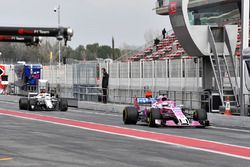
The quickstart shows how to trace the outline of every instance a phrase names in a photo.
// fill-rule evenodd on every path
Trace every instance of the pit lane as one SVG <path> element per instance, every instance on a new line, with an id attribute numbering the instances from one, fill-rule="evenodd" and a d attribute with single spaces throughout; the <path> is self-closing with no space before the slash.
<path id="1" fill-rule="evenodd" d="M 21 166 L 24 164 L 42 166 L 94 166 L 178 166 L 182 165 L 191 166 L 212 166 L 216 161 L 216 166 L 249 166 L 249 160 L 245 160 L 233 157 L 205 152 L 198 150 L 193 150 L 176 146 L 135 139 L 108 134 L 69 127 L 31 120 L 27 120 L 1 115 L 0 116 L 1 136 L 0 153 L 9 157 L 15 157 L 10 161 L 2 161 L 8 166 Z M 233 131 L 226 129 L 219 129 L 209 128 L 205 129 L 187 128 L 149 128 L 143 125 L 131 126 L 123 125 L 121 118 L 121 114 L 117 113 L 107 113 L 94 111 L 71 109 L 67 112 L 30 112 L 24 111 L 22 112 L 56 117 L 99 123 L 103 124 L 142 130 L 154 132 L 195 138 L 204 140 L 208 140 L 247 147 L 250 147 L 249 140 L 250 132 L 246 131 Z M 11 110 L 19 111 L 17 104 L 5 103 L 0 102 L 1 108 Z"/>

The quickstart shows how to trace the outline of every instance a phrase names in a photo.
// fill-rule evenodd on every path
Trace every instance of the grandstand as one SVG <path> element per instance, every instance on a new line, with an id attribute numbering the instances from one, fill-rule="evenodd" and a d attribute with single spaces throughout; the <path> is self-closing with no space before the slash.
<path id="1" fill-rule="evenodd" d="M 127 56 L 127 60 L 132 62 L 135 61 L 145 61 L 162 60 L 171 59 L 188 58 L 188 59 L 192 58 L 192 56 L 187 54 L 186 52 L 181 45 L 176 37 L 174 32 L 172 30 L 170 31 L 169 31 L 165 39 L 161 39 L 158 45 L 156 46 L 153 44 L 144 48 L 145 49 L 140 50 L 133 54 Z M 241 28 L 239 25 L 238 29 L 237 44 L 235 55 L 238 58 L 240 58 L 241 37 L 240 36 L 241 32 Z"/>
<path id="2" fill-rule="evenodd" d="M 131 61 L 137 61 L 141 60 L 144 61 L 161 60 L 177 58 L 180 58 L 188 56 L 182 47 L 175 35 L 173 31 L 169 31 L 166 37 L 166 38 L 160 40 L 159 44 L 156 45 L 156 47 L 153 43 L 152 45 L 147 47 L 142 50 L 141 50 L 134 54 L 128 56 L 128 60 Z"/>

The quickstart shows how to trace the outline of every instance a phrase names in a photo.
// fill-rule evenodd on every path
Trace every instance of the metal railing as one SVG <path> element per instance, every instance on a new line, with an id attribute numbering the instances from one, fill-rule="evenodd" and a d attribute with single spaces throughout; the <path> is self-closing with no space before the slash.
<path id="1" fill-rule="evenodd" d="M 184 105 L 185 108 L 192 109 L 200 109 L 202 104 L 207 102 L 209 107 L 209 100 L 205 99 L 207 100 L 202 99 L 202 96 L 207 93 L 205 92 L 181 91 L 176 91 L 160 90 L 158 91 L 152 92 L 153 97 L 155 97 L 161 94 L 167 95 L 169 99 L 174 100 L 179 105 Z M 115 88 L 111 89 L 108 89 L 108 101 L 109 103 L 122 104 L 133 104 L 133 101 L 135 97 L 144 97 L 146 90 L 140 89 L 130 89 Z M 102 102 L 103 96 L 102 88 L 101 87 L 97 87 L 95 86 L 89 87 L 82 85 L 76 85 L 73 90 L 74 98 L 76 98 L 80 101 L 87 101 Z"/>
<path id="2" fill-rule="evenodd" d="M 73 98 L 73 87 L 70 85 L 51 84 L 50 84 L 46 91 L 47 91 L 56 95 L 60 97 L 67 98 Z M 7 91 L 8 94 L 16 95 L 27 96 L 29 92 L 35 93 L 39 93 L 40 87 L 36 85 L 26 85 L 22 86 L 22 87 L 11 84 L 8 88 Z M 43 89 L 45 88 L 43 87 L 42 87 Z"/>
<path id="3" fill-rule="evenodd" d="M 162 90 L 158 90 L 160 91 L 156 91 L 152 92 L 153 97 L 155 97 L 161 94 L 167 95 L 169 99 L 176 101 L 177 104 L 180 105 L 184 105 L 185 108 L 192 109 L 200 109 L 202 104 L 203 103 L 207 103 L 208 107 L 209 106 L 210 101 L 206 99 L 206 100 L 200 98 L 206 94 L 206 92 L 202 92 L 184 91 L 174 91 Z M 133 102 L 134 97 L 144 97 L 146 90 L 140 89 L 123 89 L 117 88 L 119 89 L 109 89 L 109 101 L 114 103 L 125 104 L 132 104 Z"/>
<path id="4" fill-rule="evenodd" d="M 105 88 L 98 87 L 95 85 L 74 85 L 73 90 L 73 94 L 74 98 L 78 99 L 78 101 L 87 101 L 100 102 L 104 102 L 104 97 L 107 96 L 103 94 L 103 91 Z M 107 91 L 108 92 L 109 92 L 108 88 Z"/>

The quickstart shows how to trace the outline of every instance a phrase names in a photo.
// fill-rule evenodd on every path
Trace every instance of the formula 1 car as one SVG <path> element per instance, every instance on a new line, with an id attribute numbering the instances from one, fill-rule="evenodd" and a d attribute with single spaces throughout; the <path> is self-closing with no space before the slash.
<path id="1" fill-rule="evenodd" d="M 57 98 L 50 95 L 52 94 L 46 93 L 38 93 L 40 94 L 34 93 L 29 93 L 28 97 L 24 97 L 19 99 L 19 108 L 20 110 L 39 111 L 57 111 L 55 110 L 63 111 L 67 111 L 68 109 L 68 104 L 67 99 Z"/>
<path id="2" fill-rule="evenodd" d="M 139 121 L 147 123 L 149 127 L 168 126 L 176 126 L 174 127 L 180 126 L 203 127 L 204 127 L 209 125 L 209 121 L 207 119 L 207 114 L 205 110 L 199 110 L 195 111 L 191 114 L 187 112 L 181 107 L 176 105 L 176 102 L 168 99 L 166 96 L 161 95 L 156 98 L 135 98 L 134 102 L 134 106 L 128 106 L 124 108 L 123 113 L 123 120 L 124 124 L 135 124 Z M 139 107 L 139 104 L 149 104 L 152 106 L 148 107 L 144 107 L 142 110 L 140 105 Z"/>

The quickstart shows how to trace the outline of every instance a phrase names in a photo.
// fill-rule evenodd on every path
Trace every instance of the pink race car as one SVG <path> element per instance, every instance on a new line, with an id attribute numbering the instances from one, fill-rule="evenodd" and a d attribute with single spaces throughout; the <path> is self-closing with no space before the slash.
<path id="1" fill-rule="evenodd" d="M 124 124 L 136 124 L 138 121 L 145 122 L 151 127 L 164 126 L 185 126 L 200 127 L 204 127 L 209 125 L 209 121 L 207 119 L 207 114 L 205 110 L 197 110 L 195 111 L 191 114 L 186 113 L 182 107 L 176 105 L 176 102 L 168 99 L 166 96 L 159 96 L 156 98 L 135 98 L 134 101 L 134 106 L 128 106 L 124 108 L 123 113 L 123 120 Z M 145 104 L 150 104 L 151 106 L 150 107 L 146 107 Z M 144 104 L 144 106 L 139 106 L 139 104 Z"/>

